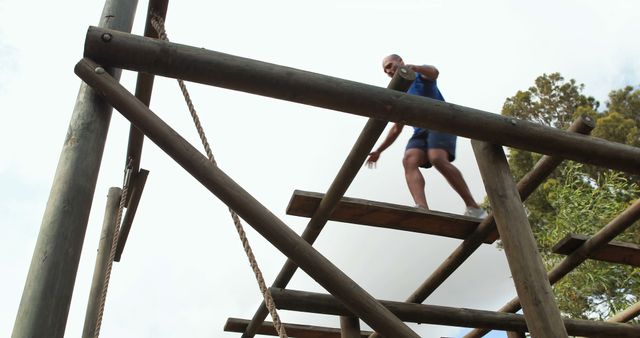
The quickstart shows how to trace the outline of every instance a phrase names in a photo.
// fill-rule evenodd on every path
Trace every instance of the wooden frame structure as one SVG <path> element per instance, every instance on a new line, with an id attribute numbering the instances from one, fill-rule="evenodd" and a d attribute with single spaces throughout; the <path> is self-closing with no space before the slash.
<path id="1" fill-rule="evenodd" d="M 511 336 L 521 336 L 525 330 L 535 337 L 566 337 L 570 334 L 627 337 L 640 337 L 640 326 L 621 323 L 638 315 L 637 305 L 611 322 L 593 322 L 562 320 L 550 286 L 588 258 L 597 256 L 610 241 L 640 218 L 640 204 L 636 203 L 596 234 L 564 252 L 568 258 L 547 274 L 544 269 L 521 202 L 540 184 L 564 158 L 640 174 L 640 149 L 586 136 L 593 127 L 593 121 L 581 117 L 568 132 L 453 104 L 404 94 L 415 75 L 410 72 L 398 72 L 387 89 L 159 40 L 150 24 L 151 15 L 166 16 L 168 0 L 150 0 L 144 37 L 129 34 L 137 1 L 106 0 L 100 27 L 90 27 L 86 37 L 84 58 L 76 66 L 75 71 L 83 82 L 69 128 L 74 138 L 65 142 L 30 268 L 12 337 L 63 337 L 81 249 L 105 141 L 112 107 L 132 122 L 126 160 L 132 192 L 125 202 L 128 206 L 115 260 L 120 259 L 149 172 L 139 167 L 144 135 L 148 137 L 215 195 L 289 258 L 273 283 L 272 293 L 279 307 L 341 316 L 341 330 L 287 324 L 301 337 L 358 337 L 379 335 L 359 330 L 359 318 L 385 337 L 419 337 L 403 322 L 415 320 L 455 326 L 467 323 L 474 327 L 509 330 Z M 305 194 L 296 193 L 287 211 L 311 218 L 303 233 L 298 235 L 152 112 L 148 109 L 155 74 L 262 95 L 368 117 L 368 121 L 326 194 L 305 193 L 315 199 L 311 204 L 295 199 Z M 434 212 L 417 212 L 408 208 L 376 202 L 344 198 L 344 194 L 386 126 L 389 120 L 470 137 L 494 213 L 479 223 L 469 218 Z M 329 219 L 420 232 L 462 239 L 462 243 L 438 269 L 403 303 L 384 302 L 375 299 L 313 248 L 313 244 Z M 435 308 L 420 304 L 483 243 L 492 243 L 500 233 L 518 295 L 500 312 L 516 312 L 523 305 L 525 316 L 465 309 Z M 517 184 L 513 180 L 502 148 L 498 144 L 545 154 L 535 168 Z M 276 334 L 263 325 L 268 311 L 262 303 L 251 321 L 229 319 L 227 329 L 241 331 L 246 338 L 259 334 Z M 283 290 L 299 267 L 324 287 L 332 296 Z M 103 231 L 108 239 L 116 204 L 122 192 L 116 187 L 110 191 Z M 136 70 L 139 75 L 134 96 L 118 83 L 119 69 Z M 105 257 L 101 254 L 96 262 L 92 300 L 105 264 Z M 83 336 L 92 338 L 95 315 L 88 311 Z M 476 329 L 469 337 L 481 336 L 484 332 Z M 342 212 L 350 204 L 352 212 Z"/>

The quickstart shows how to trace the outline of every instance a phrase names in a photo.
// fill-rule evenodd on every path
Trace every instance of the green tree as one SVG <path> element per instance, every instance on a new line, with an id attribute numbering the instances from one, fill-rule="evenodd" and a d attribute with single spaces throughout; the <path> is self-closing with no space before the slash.
<path id="1" fill-rule="evenodd" d="M 562 257 L 550 254 L 549 249 L 568 233 L 593 234 L 638 197 L 637 185 L 640 177 L 586 165 L 577 165 L 566 160 L 560 167 L 525 203 L 531 224 L 548 268 L 554 266 Z M 598 111 L 599 103 L 593 98 L 583 94 L 584 86 L 572 79 L 567 81 L 558 73 L 542 75 L 535 80 L 535 85 L 524 91 L 519 91 L 512 97 L 506 99 L 502 111 L 503 115 L 527 120 L 558 128 L 566 129 L 578 115 L 586 114 L 596 120 L 596 127 L 591 135 L 640 147 L 640 91 L 629 86 L 611 92 L 604 111 Z M 640 279 L 639 272 L 624 266 L 589 261 L 558 283 L 555 288 L 562 311 L 575 317 L 608 317 L 633 301 L 635 295 L 639 294 L 638 284 Z M 509 163 L 514 176 L 519 179 L 530 171 L 541 155 L 515 149 L 509 149 Z M 623 237 L 637 244 L 640 240 L 640 229 L 636 227 L 626 232 Z"/>
<path id="2" fill-rule="evenodd" d="M 583 165 L 570 162 L 565 166 L 558 179 L 552 179 L 545 183 L 548 193 L 547 197 L 555 212 L 550 218 L 550 222 L 534 229 L 541 251 L 543 259 L 548 271 L 566 257 L 550 253 L 550 249 L 569 232 L 589 235 L 593 235 L 629 206 L 629 201 L 640 197 L 640 190 L 637 185 L 628 181 L 624 175 L 611 171 L 604 172 L 601 176 L 594 180 L 583 169 Z M 640 269 L 620 264 L 613 264 L 592 260 L 588 260 L 553 286 L 561 311 L 574 318 L 595 319 L 605 319 L 639 301 L 640 289 Z M 621 241 L 638 243 L 640 239 L 640 231 L 627 231 L 616 238 Z"/>

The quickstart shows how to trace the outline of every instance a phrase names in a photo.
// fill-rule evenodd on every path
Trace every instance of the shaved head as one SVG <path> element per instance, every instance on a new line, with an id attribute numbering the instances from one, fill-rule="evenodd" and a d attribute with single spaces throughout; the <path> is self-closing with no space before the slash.
<path id="1" fill-rule="evenodd" d="M 383 70 L 389 77 L 393 77 L 396 71 L 399 67 L 404 65 L 404 63 L 402 59 L 399 55 L 395 54 L 391 54 L 383 58 L 382 64 Z"/>
<path id="2" fill-rule="evenodd" d="M 386 61 L 402 61 L 402 59 L 399 55 L 395 54 L 391 54 L 387 56 L 383 59 L 383 66 Z"/>

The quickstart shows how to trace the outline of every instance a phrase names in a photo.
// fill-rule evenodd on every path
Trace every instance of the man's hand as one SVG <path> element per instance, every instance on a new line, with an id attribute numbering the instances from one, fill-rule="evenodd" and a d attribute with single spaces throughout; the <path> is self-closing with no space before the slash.
<path id="1" fill-rule="evenodd" d="M 366 160 L 366 164 L 368 168 L 376 168 L 376 163 L 378 160 L 380 156 L 380 151 L 374 151 L 370 153 L 368 159 Z"/>

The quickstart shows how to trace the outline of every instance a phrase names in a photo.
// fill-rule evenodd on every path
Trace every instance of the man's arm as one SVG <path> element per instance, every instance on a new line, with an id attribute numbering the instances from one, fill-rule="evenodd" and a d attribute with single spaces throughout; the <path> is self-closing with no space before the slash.
<path id="1" fill-rule="evenodd" d="M 439 75 L 439 71 L 434 66 L 426 65 L 420 66 L 412 65 L 408 65 L 409 68 L 423 76 L 425 78 L 429 80 L 433 81 L 437 79 Z"/>
<path id="2" fill-rule="evenodd" d="M 377 149 L 370 153 L 366 163 L 368 167 L 373 167 L 378 160 L 380 156 L 380 154 L 390 146 L 391 146 L 400 134 L 405 124 L 398 123 L 394 123 L 388 134 L 385 139 L 380 145 Z"/>

